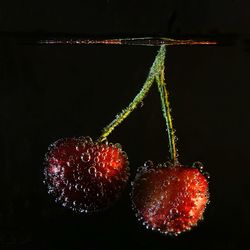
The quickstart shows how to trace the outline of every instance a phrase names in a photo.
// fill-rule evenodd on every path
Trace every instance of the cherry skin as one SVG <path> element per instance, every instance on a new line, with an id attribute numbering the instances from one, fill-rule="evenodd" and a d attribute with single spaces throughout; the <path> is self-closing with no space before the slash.
<path id="1" fill-rule="evenodd" d="M 204 211 L 209 200 L 208 183 L 206 178 L 199 169 L 192 167 L 187 167 L 177 164 L 168 166 L 166 165 L 159 165 L 156 167 L 151 163 L 140 169 L 135 178 L 135 180 L 132 184 L 132 191 L 131 195 L 133 208 L 135 209 L 137 217 L 146 227 L 160 232 L 166 234 L 178 235 L 182 232 L 189 230 L 199 222 L 202 218 Z"/>
<path id="2" fill-rule="evenodd" d="M 128 162 L 126 153 L 122 151 L 120 145 L 116 144 L 115 145 L 106 143 L 95 142 L 89 137 L 81 137 L 77 138 L 67 138 L 58 140 L 50 146 L 45 158 L 45 167 L 44 169 L 45 183 L 48 187 L 48 192 L 55 196 L 55 201 L 68 208 L 78 212 L 89 213 L 97 211 L 106 208 L 111 204 L 118 199 L 127 182 L 129 175 Z"/>

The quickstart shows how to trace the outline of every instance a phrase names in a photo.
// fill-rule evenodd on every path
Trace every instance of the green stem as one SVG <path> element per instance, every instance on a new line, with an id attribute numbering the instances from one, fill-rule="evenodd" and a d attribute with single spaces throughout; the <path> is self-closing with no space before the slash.
<path id="1" fill-rule="evenodd" d="M 141 90 L 140 91 L 129 105 L 119 113 L 113 121 L 104 128 L 100 137 L 99 136 L 99 141 L 101 142 L 105 140 L 106 140 L 107 136 L 113 131 L 115 127 L 119 125 L 124 119 L 128 117 L 128 116 L 142 101 L 143 100 L 150 89 L 156 77 L 159 73 L 162 67 L 162 61 L 164 61 L 165 55 L 165 47 L 163 46 L 162 45 L 156 56 L 153 64 L 150 69 L 148 76 Z"/>
<path id="2" fill-rule="evenodd" d="M 158 88 L 160 95 L 161 102 L 163 114 L 164 119 L 165 117 L 168 134 L 169 143 L 169 147 L 171 158 L 171 159 L 174 163 L 178 162 L 177 157 L 176 141 L 175 132 L 173 126 L 172 119 L 170 111 L 171 111 L 170 106 L 169 98 L 169 94 L 167 90 L 166 85 L 164 74 L 165 68 L 165 60 L 163 60 L 161 66 L 160 73 L 156 76 L 156 80 Z M 166 49 L 164 45 L 163 46 L 161 46 L 165 48 L 161 48 L 164 50 Z"/>

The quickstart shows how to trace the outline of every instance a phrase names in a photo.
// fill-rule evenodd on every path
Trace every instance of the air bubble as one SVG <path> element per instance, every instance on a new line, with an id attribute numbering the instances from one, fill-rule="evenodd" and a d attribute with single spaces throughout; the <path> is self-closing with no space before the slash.
<path id="1" fill-rule="evenodd" d="M 208 172 L 204 172 L 203 175 L 204 175 L 206 179 L 210 179 L 210 174 Z"/>
<path id="2" fill-rule="evenodd" d="M 194 162 L 192 166 L 200 171 L 202 171 L 204 167 L 202 163 L 200 162 Z"/>
<path id="3" fill-rule="evenodd" d="M 78 184 L 77 185 L 76 183 L 75 188 L 78 192 L 79 190 L 80 185 Z"/>
<path id="4" fill-rule="evenodd" d="M 100 161 L 100 159 L 97 155 L 94 159 L 95 164 L 96 163 L 99 163 Z"/>
<path id="5" fill-rule="evenodd" d="M 103 168 L 105 168 L 106 165 L 104 164 L 106 163 L 100 162 L 98 163 L 98 167 Z"/>
<path id="6" fill-rule="evenodd" d="M 128 158 L 127 154 L 125 153 L 127 152 L 122 151 L 122 155 L 126 160 Z"/>
<path id="7" fill-rule="evenodd" d="M 95 151 L 94 148 L 89 148 L 88 150 L 87 148 L 87 153 L 91 154 Z"/>
<path id="8" fill-rule="evenodd" d="M 78 176 L 78 178 L 76 178 L 80 181 L 83 180 L 83 176 Z"/>
<path id="9" fill-rule="evenodd" d="M 84 162 L 89 162 L 91 159 L 91 155 L 88 153 L 83 153 L 81 157 L 81 160 Z"/>
<path id="10" fill-rule="evenodd" d="M 174 217 L 179 214 L 179 212 L 177 208 L 173 208 L 169 210 L 171 216 L 173 217 L 174 215 Z"/>
<path id="11" fill-rule="evenodd" d="M 99 157 L 101 155 L 99 151 L 96 151 L 94 154 L 94 156 Z"/>
<path id="12" fill-rule="evenodd" d="M 121 164 L 121 159 L 117 159 L 116 161 L 115 159 L 115 163 L 119 165 Z"/>
<path id="13" fill-rule="evenodd" d="M 81 149 L 84 149 L 86 146 L 85 142 L 81 141 L 79 142 L 79 146 L 76 146 L 76 150 L 79 151 L 79 147 L 80 145 Z M 77 150 L 77 148 L 78 148 L 78 149 Z"/>
<path id="14" fill-rule="evenodd" d="M 103 151 L 102 156 L 104 159 L 107 157 L 107 153 L 105 152 L 104 153 Z"/>
<path id="15" fill-rule="evenodd" d="M 84 187 L 83 192 L 86 193 L 90 192 L 90 188 L 85 188 Z"/>
<path id="16" fill-rule="evenodd" d="M 92 138 L 89 136 L 88 136 L 84 137 L 84 139 L 85 143 L 90 144 L 94 143 L 93 142 Z"/>
<path id="17" fill-rule="evenodd" d="M 109 144 L 107 138 L 105 138 L 105 140 L 101 143 L 107 146 Z"/>
<path id="18" fill-rule="evenodd" d="M 100 171 L 96 171 L 95 176 L 95 177 L 99 178 L 97 177 L 101 178 L 102 177 L 102 173 Z"/>
<path id="19" fill-rule="evenodd" d="M 153 167 L 154 165 L 153 161 L 149 160 L 144 163 L 144 167 L 148 167 L 146 168 L 150 167 Z"/>
<path id="20" fill-rule="evenodd" d="M 103 153 L 106 149 L 106 147 L 105 146 L 101 146 L 100 151 Z"/>
<path id="21" fill-rule="evenodd" d="M 96 171 L 96 168 L 92 166 L 88 169 L 88 173 L 91 175 L 95 175 Z"/>
<path id="22" fill-rule="evenodd" d="M 115 145 L 116 148 L 121 149 L 122 149 L 122 148 L 121 144 L 117 143 Z"/>

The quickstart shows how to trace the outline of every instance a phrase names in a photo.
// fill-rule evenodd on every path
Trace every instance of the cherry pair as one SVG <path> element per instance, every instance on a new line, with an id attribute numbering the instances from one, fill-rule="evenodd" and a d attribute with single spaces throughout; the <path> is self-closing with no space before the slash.
<path id="1" fill-rule="evenodd" d="M 49 193 L 53 195 L 60 204 L 77 212 L 90 213 L 106 208 L 112 203 L 119 198 L 122 191 L 125 187 L 129 176 L 128 159 L 126 153 L 122 151 L 120 145 L 103 143 L 93 142 L 90 137 L 74 138 L 60 139 L 51 145 L 46 156 L 45 179 L 48 186 Z M 191 228 L 202 216 L 206 204 L 208 200 L 207 181 L 198 168 L 190 168 L 178 165 L 162 165 L 154 166 L 152 162 L 148 161 L 139 169 L 132 186 L 132 203 L 138 217 L 146 226 L 164 233 L 169 233 L 176 234 Z"/>
<path id="2" fill-rule="evenodd" d="M 142 89 L 126 109 L 123 110 L 104 130 L 99 140 L 93 141 L 90 137 L 68 138 L 58 140 L 50 146 L 45 158 L 45 182 L 48 186 L 48 192 L 52 194 L 58 203 L 77 212 L 90 213 L 107 208 L 111 204 L 119 198 L 129 179 L 129 166 L 128 157 L 119 144 L 107 143 L 106 138 L 113 130 L 118 125 L 134 110 L 146 95 L 155 80 L 158 86 L 162 103 L 163 114 L 166 120 L 169 138 L 171 158 L 171 162 L 155 165 L 150 161 L 146 162 L 143 167 L 139 168 L 132 184 L 131 198 L 133 207 L 137 217 L 146 227 L 167 234 L 172 234 L 176 235 L 192 228 L 201 219 L 209 198 L 208 187 L 208 182 L 206 177 L 201 170 L 200 164 L 190 167 L 183 166 L 178 162 L 176 154 L 174 129 L 173 130 L 169 104 L 164 78 L 165 46 L 162 46 L 149 73 L 149 75 Z"/>

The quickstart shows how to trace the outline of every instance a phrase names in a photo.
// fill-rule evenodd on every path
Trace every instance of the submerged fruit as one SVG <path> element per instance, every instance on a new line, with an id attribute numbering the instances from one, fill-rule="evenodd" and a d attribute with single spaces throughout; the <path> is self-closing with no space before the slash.
<path id="1" fill-rule="evenodd" d="M 126 153 L 122 151 L 120 145 L 95 142 L 89 137 L 81 137 L 77 138 L 67 138 L 58 140 L 50 146 L 45 158 L 45 167 L 44 172 L 45 178 L 45 182 L 48 186 L 48 192 L 54 196 L 56 201 L 66 207 L 75 211 L 88 213 L 106 208 L 119 197 L 127 182 L 129 174 L 128 163 Z"/>
<path id="2" fill-rule="evenodd" d="M 196 225 L 199 220 L 202 219 L 203 213 L 209 200 L 208 181 L 198 168 L 191 167 L 187 167 L 180 165 L 169 166 L 161 165 L 154 167 L 153 165 L 142 168 L 137 174 L 134 182 L 132 186 L 132 194 L 131 192 L 133 206 L 136 211 L 138 219 L 142 221 L 145 226 L 153 230 L 157 230 L 162 233 L 176 235 L 182 232 L 189 230 Z"/>

